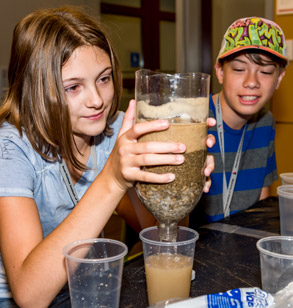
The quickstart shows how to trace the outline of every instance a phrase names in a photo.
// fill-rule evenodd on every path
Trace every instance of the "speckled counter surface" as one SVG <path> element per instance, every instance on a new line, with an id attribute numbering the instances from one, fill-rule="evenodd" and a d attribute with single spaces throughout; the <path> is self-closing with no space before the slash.
<path id="1" fill-rule="evenodd" d="M 261 288 L 261 283 L 259 253 L 256 247 L 257 240 L 263 237 L 279 233 L 280 228 L 279 223 L 279 216 L 278 199 L 274 197 L 270 197 L 263 201 L 259 202 L 249 209 L 214 224 L 210 224 L 199 229 L 200 237 L 196 244 L 194 263 L 193 269 L 196 271 L 196 277 L 191 283 L 191 289 L 190 296 L 194 297 L 207 294 L 221 292 L 231 289 L 255 286 Z M 143 257 L 139 256 L 125 264 L 124 268 L 120 304 L 120 308 L 144 308 L 148 307 L 146 286 Z"/>
<path id="2" fill-rule="evenodd" d="M 147 302 L 146 283 L 145 276 L 144 264 L 143 255 L 137 258 L 130 261 L 124 265 L 122 284 L 121 294 L 120 299 L 120 307 L 127 308 L 144 308 L 148 306 Z"/>

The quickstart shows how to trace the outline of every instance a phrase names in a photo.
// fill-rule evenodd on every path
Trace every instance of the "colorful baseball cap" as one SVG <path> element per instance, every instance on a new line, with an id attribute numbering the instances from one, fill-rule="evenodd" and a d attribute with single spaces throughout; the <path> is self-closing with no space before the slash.
<path id="1" fill-rule="evenodd" d="M 281 28 L 275 22 L 259 17 L 245 17 L 237 20 L 230 25 L 225 34 L 222 43 L 220 51 L 217 58 L 217 62 L 222 59 L 234 53 L 248 49 L 260 49 L 272 54 L 288 62 L 288 58 L 286 52 L 285 37 Z"/>

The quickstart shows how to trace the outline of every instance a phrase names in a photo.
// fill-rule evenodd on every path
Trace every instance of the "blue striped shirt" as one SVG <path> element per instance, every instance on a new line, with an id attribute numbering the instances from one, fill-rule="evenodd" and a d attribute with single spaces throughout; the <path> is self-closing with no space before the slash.
<path id="1" fill-rule="evenodd" d="M 277 174 L 274 144 L 275 134 L 275 123 L 271 112 L 264 109 L 262 109 L 249 120 L 244 139 L 240 164 L 230 208 L 230 214 L 246 209 L 259 200 L 261 189 L 271 185 L 273 181 L 277 179 Z M 198 205 L 205 214 L 206 222 L 216 221 L 224 217 L 223 212 L 222 191 L 223 193 L 223 167 L 216 125 L 209 129 L 209 133 L 215 135 L 216 143 L 208 152 L 214 156 L 215 162 L 215 170 L 211 175 L 212 185 L 208 193 L 203 195 Z M 237 130 L 232 129 L 223 121 L 224 131 L 225 164 L 227 185 L 228 186 L 236 154 L 242 134 L 244 128 Z M 211 93 L 209 103 L 209 116 L 216 118 L 215 106 L 213 102 Z M 192 226 L 192 219 L 198 220 L 198 209 L 190 215 L 190 225 Z"/>

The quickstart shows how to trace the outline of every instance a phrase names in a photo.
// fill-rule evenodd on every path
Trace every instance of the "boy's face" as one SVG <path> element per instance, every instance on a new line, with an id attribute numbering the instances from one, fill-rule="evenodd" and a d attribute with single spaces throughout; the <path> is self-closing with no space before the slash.
<path id="1" fill-rule="evenodd" d="M 237 129 L 241 128 L 244 124 L 270 100 L 274 92 L 278 87 L 285 74 L 285 70 L 280 70 L 279 66 L 273 63 L 268 56 L 262 54 L 261 57 L 270 63 L 264 66 L 256 64 L 243 54 L 241 54 L 230 61 L 226 61 L 222 66 L 216 64 L 216 72 L 219 83 L 222 84 L 222 89 L 223 95 L 221 98 L 223 116 L 226 123 L 233 128 Z"/>

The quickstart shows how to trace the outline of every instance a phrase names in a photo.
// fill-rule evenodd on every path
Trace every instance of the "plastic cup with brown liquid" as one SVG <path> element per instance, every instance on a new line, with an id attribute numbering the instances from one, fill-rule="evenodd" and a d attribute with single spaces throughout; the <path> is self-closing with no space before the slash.
<path id="1" fill-rule="evenodd" d="M 195 245 L 199 235 L 195 230 L 180 226 L 177 233 L 177 240 L 174 242 L 165 242 L 160 241 L 159 231 L 158 227 L 152 227 L 145 229 L 140 232 L 140 239 L 142 240 L 147 287 L 148 298 L 149 306 L 161 301 L 176 298 L 188 298 L 190 293 L 190 287 L 194 257 Z"/>

